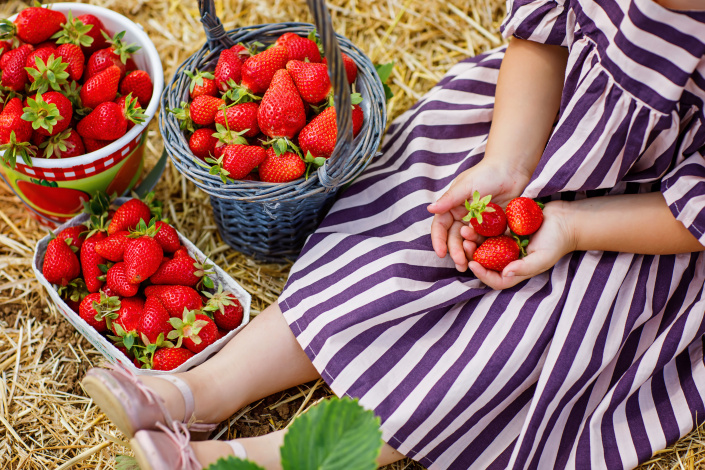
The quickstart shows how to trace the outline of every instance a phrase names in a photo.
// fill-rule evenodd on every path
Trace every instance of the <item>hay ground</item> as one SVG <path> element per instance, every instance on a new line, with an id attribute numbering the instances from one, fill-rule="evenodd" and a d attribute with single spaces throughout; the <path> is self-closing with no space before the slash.
<path id="1" fill-rule="evenodd" d="M 31 260 L 34 244 L 47 232 L 26 213 L 18 200 L 4 185 L 0 186 L 0 469 L 115 469 L 115 454 L 130 454 L 123 437 L 85 395 L 78 384 L 87 369 L 102 362 L 102 357 L 61 317 L 31 273 Z M 395 95 L 389 104 L 390 120 L 399 115 L 430 89 L 455 62 L 502 44 L 498 29 L 505 10 L 501 0 L 364 0 L 336 0 L 329 4 L 337 31 L 354 40 L 376 63 L 397 62 L 390 83 Z M 285 282 L 289 266 L 260 264 L 228 248 L 219 237 L 212 217 L 208 198 L 169 166 L 156 189 L 176 227 L 223 267 L 253 295 L 254 314 L 275 301 Z M 87 2 L 111 8 L 141 24 L 155 43 L 161 56 L 167 81 L 175 68 L 204 42 L 204 34 L 197 19 L 196 0 L 93 0 Z M 285 426 L 303 409 L 331 392 L 319 381 L 271 396 L 240 411 L 218 429 L 218 438 L 259 435 Z M 227 30 L 242 25 L 295 20 L 311 21 L 303 0 L 275 0 L 261 1 L 215 0 Z M 644 469 L 705 468 L 705 429 L 699 429 L 677 443 L 674 448 L 660 452 Z M 155 122 L 149 130 L 148 161 L 152 165 L 163 148 Z M 17 0 L 0 1 L 0 19 L 15 13 L 30 3 Z M 423 468 L 409 459 L 386 468 L 393 470 Z"/>

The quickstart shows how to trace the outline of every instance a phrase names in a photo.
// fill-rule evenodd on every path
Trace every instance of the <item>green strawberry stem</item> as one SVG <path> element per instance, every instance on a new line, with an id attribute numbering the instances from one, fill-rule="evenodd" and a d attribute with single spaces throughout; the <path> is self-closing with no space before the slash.
<path id="1" fill-rule="evenodd" d="M 86 33 L 91 31 L 94 25 L 85 25 L 81 20 L 74 19 L 72 11 L 69 11 L 66 23 L 63 25 L 61 30 L 54 34 L 51 38 L 56 39 L 57 44 L 73 44 L 84 47 L 89 47 L 93 44 L 94 39 Z"/>
<path id="2" fill-rule="evenodd" d="M 108 43 L 111 44 L 115 55 L 119 56 L 122 63 L 126 64 L 131 55 L 141 49 L 141 46 L 137 46 L 136 44 L 126 44 L 122 41 L 127 31 L 123 31 L 119 32 L 112 38 L 104 31 L 100 31 Z"/>
<path id="3" fill-rule="evenodd" d="M 125 115 L 127 119 L 131 121 L 135 124 L 139 124 L 144 123 L 148 116 L 144 113 L 144 109 L 137 105 L 138 101 L 137 98 L 133 98 L 131 93 L 129 93 L 126 98 L 125 103 Z"/>
<path id="4" fill-rule="evenodd" d="M 29 142 L 17 142 L 16 136 L 14 131 L 11 131 L 9 143 L 0 145 L 0 151 L 4 152 L 2 156 L 3 162 L 10 168 L 15 168 L 16 164 L 17 156 L 20 156 L 26 165 L 32 167 L 32 163 L 31 158 L 36 156 L 37 148 Z"/>
<path id="5" fill-rule="evenodd" d="M 204 81 L 203 80 L 204 78 L 212 80 L 216 79 L 215 78 L 212 72 L 200 72 L 195 68 L 195 72 L 185 71 L 183 72 L 191 79 L 191 83 L 189 88 L 190 92 L 193 92 L 196 86 L 203 86 Z"/>
<path id="6" fill-rule="evenodd" d="M 306 155 L 303 160 L 307 163 L 307 167 L 305 177 L 306 181 L 308 179 L 310 170 L 315 168 L 316 169 L 324 165 L 326 160 L 324 157 L 318 157 L 314 158 L 310 151 L 307 151 Z"/>
<path id="7" fill-rule="evenodd" d="M 46 64 L 41 58 L 37 56 L 35 58 L 36 69 L 32 67 L 24 67 L 27 72 L 34 80 L 30 88 L 30 92 L 36 90 L 38 94 L 47 92 L 50 88 L 56 91 L 62 91 L 62 86 L 68 82 L 69 74 L 66 70 L 68 67 L 68 63 L 62 61 L 62 57 L 55 57 L 53 54 L 48 57 Z"/>
<path id="8" fill-rule="evenodd" d="M 486 205 L 490 203 L 492 196 L 488 195 L 481 198 L 479 191 L 474 191 L 472 203 L 466 200 L 465 202 L 465 206 L 469 213 L 461 220 L 468 222 L 472 219 L 475 218 L 480 225 L 483 221 L 482 212 L 493 212 L 496 210 Z"/>
<path id="9" fill-rule="evenodd" d="M 190 113 L 189 111 L 190 107 L 188 103 L 181 101 L 181 108 L 167 108 L 167 111 L 173 114 L 176 119 L 180 122 L 180 129 L 188 131 L 192 133 L 195 132 L 195 126 L 193 122 L 190 117 Z"/>
<path id="10" fill-rule="evenodd" d="M 231 105 L 233 105 L 248 102 L 260 101 L 263 97 L 261 96 L 253 94 L 250 90 L 231 79 L 226 82 L 226 84 L 229 89 L 223 94 L 222 98 L 225 100 L 231 101 Z"/>

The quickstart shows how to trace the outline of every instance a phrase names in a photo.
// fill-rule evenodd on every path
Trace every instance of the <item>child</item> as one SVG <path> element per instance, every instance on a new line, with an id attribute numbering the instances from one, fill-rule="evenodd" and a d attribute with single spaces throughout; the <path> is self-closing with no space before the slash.
<path id="1" fill-rule="evenodd" d="M 381 418 L 385 446 L 378 461 L 381 466 L 407 455 L 431 469 L 541 468 L 632 468 L 689 431 L 705 413 L 705 369 L 703 358 L 705 257 L 705 13 L 695 0 L 512 0 L 503 33 L 514 37 L 509 46 L 457 64 L 427 96 L 390 126 L 380 158 L 343 194 L 304 249 L 278 302 L 263 312 L 216 356 L 189 372 L 168 378 L 136 378 L 119 371 L 91 370 L 84 381 L 85 389 L 129 438 L 143 469 L 201 468 L 227 454 L 246 456 L 268 469 L 280 468 L 278 451 L 285 430 L 247 440 L 190 442 L 186 425 L 171 421 L 197 422 L 190 431 L 203 431 L 254 400 L 321 376 L 337 394 L 356 397 Z M 470 260 L 481 238 L 460 220 L 467 213 L 462 203 L 476 190 L 502 205 L 518 195 L 546 199 L 543 225 L 531 239 L 528 256 L 496 273 Z"/>

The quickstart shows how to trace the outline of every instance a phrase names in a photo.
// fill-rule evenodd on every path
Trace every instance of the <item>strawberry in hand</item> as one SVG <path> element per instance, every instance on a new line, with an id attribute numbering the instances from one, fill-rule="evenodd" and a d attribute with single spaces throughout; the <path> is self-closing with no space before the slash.
<path id="1" fill-rule="evenodd" d="M 542 211 L 543 205 L 529 198 L 523 197 L 512 199 L 508 204 L 506 210 L 506 216 L 508 224 L 511 230 L 518 235 L 524 236 L 534 234 L 540 227 L 543 220 L 543 215 Z"/>
<path id="2" fill-rule="evenodd" d="M 494 203 L 490 202 L 492 196 L 490 195 L 480 198 L 480 192 L 474 191 L 472 203 L 466 200 L 465 203 L 468 213 L 462 220 L 470 223 L 476 232 L 480 235 L 490 237 L 502 235 L 506 231 L 507 225 L 507 219 L 504 212 L 500 206 Z"/>

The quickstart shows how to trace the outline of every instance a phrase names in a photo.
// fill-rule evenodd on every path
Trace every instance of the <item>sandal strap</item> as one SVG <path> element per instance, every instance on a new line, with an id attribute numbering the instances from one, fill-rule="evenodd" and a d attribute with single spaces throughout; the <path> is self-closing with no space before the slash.
<path id="1" fill-rule="evenodd" d="M 243 460 L 247 459 L 247 453 L 243 445 L 239 442 L 235 440 L 230 440 L 232 441 L 225 441 L 229 444 L 233 451 L 234 456 Z"/>
<path id="2" fill-rule="evenodd" d="M 158 378 L 168 381 L 178 389 L 182 395 L 184 402 L 184 416 L 183 423 L 189 423 L 194 415 L 195 407 L 195 400 L 192 392 L 188 384 L 183 379 L 170 375 L 159 375 Z"/>
<path id="3" fill-rule="evenodd" d="M 183 470 L 199 470 L 203 468 L 190 445 L 190 434 L 187 426 L 183 423 L 174 420 L 169 427 L 158 422 L 157 426 L 177 447 L 179 451 L 180 467 Z"/>

